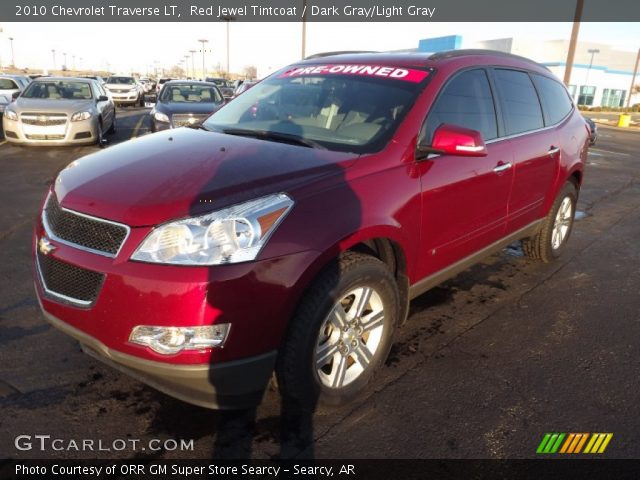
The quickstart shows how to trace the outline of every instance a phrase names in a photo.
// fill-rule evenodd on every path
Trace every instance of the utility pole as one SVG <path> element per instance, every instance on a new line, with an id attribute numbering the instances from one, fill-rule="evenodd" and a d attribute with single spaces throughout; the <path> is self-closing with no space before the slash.
<path id="1" fill-rule="evenodd" d="M 301 57 L 303 60 L 306 56 L 306 10 L 307 4 L 306 0 L 303 0 L 303 12 L 304 12 L 302 20 L 302 30 L 301 53 Z"/>
<path id="2" fill-rule="evenodd" d="M 190 50 L 192 63 L 192 69 L 193 79 L 195 80 L 197 77 L 195 70 L 194 57 L 196 50 Z"/>
<path id="3" fill-rule="evenodd" d="M 595 54 L 600 53 L 600 49 L 589 49 L 588 51 L 591 55 L 590 61 L 585 81 L 585 85 L 588 85 L 588 81 L 591 68 L 592 68 L 594 56 Z"/>
<path id="4" fill-rule="evenodd" d="M 229 28 L 229 23 L 235 20 L 235 17 L 231 16 L 225 16 L 220 18 L 226 22 L 226 72 L 228 77 L 230 73 L 230 51 Z"/>
<path id="5" fill-rule="evenodd" d="M 67 52 L 63 53 L 64 59 L 64 61 L 63 70 L 67 70 L 67 53 L 65 53 Z"/>
<path id="6" fill-rule="evenodd" d="M 12 37 L 8 37 L 10 41 L 11 48 L 12 62 L 11 66 L 15 68 L 15 60 L 14 53 L 13 42 L 14 38 Z"/>
<path id="7" fill-rule="evenodd" d="M 568 53 L 565 67 L 564 80 L 565 85 L 569 86 L 574 61 L 575 53 L 580 25 L 584 4 L 584 0 L 577 0 L 576 8 L 572 30 Z"/>
<path id="8" fill-rule="evenodd" d="M 202 44 L 202 73 L 202 80 L 204 81 L 206 77 L 205 62 L 205 44 L 209 41 L 206 39 L 201 39 L 197 40 Z"/>
<path id="9" fill-rule="evenodd" d="M 56 70 L 56 62 L 55 49 L 52 49 L 51 52 L 52 52 L 53 62 L 53 70 Z"/>
<path id="10" fill-rule="evenodd" d="M 629 93 L 626 100 L 626 107 L 628 108 L 630 107 L 630 103 L 631 97 L 633 93 L 634 87 L 640 61 L 640 50 L 639 48 L 638 53 L 636 59 L 633 73 L 630 86 Z"/>

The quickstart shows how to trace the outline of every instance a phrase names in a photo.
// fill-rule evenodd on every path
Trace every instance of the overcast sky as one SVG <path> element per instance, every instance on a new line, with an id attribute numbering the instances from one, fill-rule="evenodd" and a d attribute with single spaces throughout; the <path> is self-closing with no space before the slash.
<path id="1" fill-rule="evenodd" d="M 75 54 L 76 67 L 104 69 L 108 63 L 111 70 L 121 72 L 153 70 L 154 60 L 162 67 L 168 68 L 178 63 L 189 50 L 198 50 L 195 59 L 196 69 L 201 69 L 202 61 L 198 39 L 205 38 L 210 41 L 206 55 L 207 69 L 219 63 L 224 69 L 226 65 L 226 26 L 223 22 L 207 23 L 186 23 L 7 23 L 0 25 L 0 58 L 3 65 L 11 63 L 10 37 L 14 37 L 15 60 L 18 67 L 52 68 L 53 62 L 51 49 L 55 49 L 58 69 L 63 61 L 63 52 L 67 52 L 67 64 L 70 68 Z M 417 47 L 419 39 L 437 36 L 459 34 L 463 36 L 463 45 L 474 41 L 507 37 L 517 37 L 535 41 L 551 39 L 569 39 L 572 23 L 321 23 L 309 22 L 307 26 L 307 55 L 323 51 L 346 50 L 391 50 Z M 230 24 L 230 70 L 238 73 L 246 65 L 256 65 L 260 76 L 299 59 L 301 54 L 301 23 L 253 23 L 238 22 Z M 627 51 L 637 51 L 640 46 L 640 23 L 582 23 L 579 40 L 606 43 Z"/>

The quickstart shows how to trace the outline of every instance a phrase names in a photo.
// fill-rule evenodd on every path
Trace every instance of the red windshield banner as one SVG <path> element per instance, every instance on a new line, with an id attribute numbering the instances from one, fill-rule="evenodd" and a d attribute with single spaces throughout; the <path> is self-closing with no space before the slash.
<path id="1" fill-rule="evenodd" d="M 295 67 L 279 75 L 280 78 L 286 78 L 313 75 L 339 74 L 380 77 L 419 83 L 429 75 L 427 71 L 396 67 L 394 66 L 368 65 L 336 64 L 330 65 L 321 65 L 305 67 Z"/>

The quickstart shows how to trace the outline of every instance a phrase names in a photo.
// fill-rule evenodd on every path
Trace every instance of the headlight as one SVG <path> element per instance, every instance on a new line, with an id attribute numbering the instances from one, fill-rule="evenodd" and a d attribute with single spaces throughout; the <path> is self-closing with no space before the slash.
<path id="1" fill-rule="evenodd" d="M 132 255 L 131 259 L 145 262 L 181 265 L 216 265 L 249 261 L 254 260 L 270 236 L 292 207 L 294 202 L 284 193 L 267 196 L 202 216 L 172 222 L 155 228 Z"/>
<path id="2" fill-rule="evenodd" d="M 87 111 L 80 111 L 82 112 L 77 112 L 72 115 L 71 120 L 72 122 L 85 120 L 90 119 L 92 115 L 91 112 Z"/>
<path id="3" fill-rule="evenodd" d="M 159 112 L 155 112 L 154 115 L 154 117 L 156 121 L 168 123 L 170 121 L 168 116 L 166 114 Z"/>
<path id="4" fill-rule="evenodd" d="M 10 120 L 16 121 L 18 120 L 18 116 L 14 111 L 7 107 L 4 112 L 4 117 Z"/>
<path id="5" fill-rule="evenodd" d="M 186 327 L 137 326 L 132 331 L 129 338 L 130 342 L 149 347 L 154 351 L 161 354 L 174 354 L 184 350 L 205 350 L 210 348 L 223 346 L 230 328 L 230 324 L 226 324 Z"/>

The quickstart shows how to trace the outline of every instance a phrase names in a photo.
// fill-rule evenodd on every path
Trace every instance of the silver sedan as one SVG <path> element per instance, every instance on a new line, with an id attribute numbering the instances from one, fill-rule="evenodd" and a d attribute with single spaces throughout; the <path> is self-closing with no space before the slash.
<path id="1" fill-rule="evenodd" d="M 115 132 L 116 118 L 114 103 L 97 81 L 89 79 L 64 77 L 47 77 L 32 81 L 14 102 L 6 106 L 2 121 L 5 139 L 11 143 L 24 144 L 59 145 L 103 143 L 105 133 Z"/>

